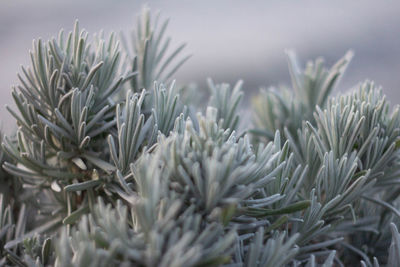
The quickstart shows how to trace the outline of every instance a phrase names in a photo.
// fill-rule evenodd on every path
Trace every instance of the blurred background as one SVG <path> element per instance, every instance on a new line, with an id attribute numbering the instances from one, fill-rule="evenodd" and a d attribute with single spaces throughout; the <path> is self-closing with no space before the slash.
<path id="1" fill-rule="evenodd" d="M 232 1 L 186 1 L 182 0 L 156 1 L 103 0 L 83 1 L 74 0 L 64 1 L 42 0 L 1 0 L 0 5 L 0 111 L 2 128 L 7 132 L 12 131 L 13 120 L 4 107 L 7 103 L 13 107 L 10 91 L 12 85 L 17 83 L 16 73 L 20 71 L 20 66 L 30 64 L 28 51 L 32 45 L 32 39 L 41 37 L 46 40 L 56 35 L 61 28 L 71 31 L 75 19 L 79 19 L 81 27 L 94 34 L 102 29 L 107 33 L 114 31 L 128 32 L 135 24 L 137 15 L 146 2 L 153 11 L 160 10 L 163 18 L 171 18 L 168 32 L 176 45 L 187 42 L 186 52 L 194 55 L 175 76 L 179 83 L 195 82 L 204 87 L 206 77 L 211 77 L 217 82 L 235 82 L 239 79 L 243 79 L 246 92 L 246 101 L 262 87 L 283 84 L 290 85 L 289 75 L 284 50 L 290 48 L 295 50 L 303 65 L 309 60 L 323 55 L 329 67 L 348 50 L 353 50 L 355 55 L 338 89 L 344 91 L 366 79 L 374 80 L 377 84 L 382 86 L 391 103 L 400 103 L 400 7 L 400 1 L 347 1 L 343 0 L 331 1 Z"/>

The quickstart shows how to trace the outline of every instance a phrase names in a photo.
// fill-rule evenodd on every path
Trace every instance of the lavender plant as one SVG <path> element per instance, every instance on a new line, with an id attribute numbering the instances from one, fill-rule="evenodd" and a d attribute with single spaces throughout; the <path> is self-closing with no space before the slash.
<path id="1" fill-rule="evenodd" d="M 161 22 L 158 15 L 154 20 L 149 9 L 145 8 L 132 35 L 131 46 L 124 37 L 97 35 L 91 36 L 76 25 L 66 37 L 62 30 L 58 37 L 47 42 L 35 41 L 31 54 L 31 66 L 22 68 L 18 85 L 12 91 L 16 109 L 7 108 L 16 120 L 17 132 L 1 139 L 0 252 L 0 266 L 356 266 L 398 266 L 400 262 L 399 205 L 400 164 L 399 141 L 400 122 L 399 107 L 391 107 L 380 88 L 368 80 L 345 94 L 332 95 L 352 56 L 350 51 L 329 70 L 321 59 L 308 63 L 303 71 L 292 52 L 287 52 L 293 90 L 285 88 L 262 90 L 252 105 L 253 125 L 241 125 L 242 80 L 233 86 L 225 83 L 215 84 L 209 79 L 209 102 L 196 113 L 197 99 L 192 100 L 186 86 L 176 84 L 172 77 L 189 57 L 182 55 L 184 44 L 173 50 L 169 49 L 170 39 L 165 37 L 168 21 Z"/>

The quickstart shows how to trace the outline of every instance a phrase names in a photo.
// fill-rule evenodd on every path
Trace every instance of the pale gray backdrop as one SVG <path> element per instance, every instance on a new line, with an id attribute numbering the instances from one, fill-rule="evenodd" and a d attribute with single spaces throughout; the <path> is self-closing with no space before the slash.
<path id="1" fill-rule="evenodd" d="M 218 81 L 234 82 L 238 79 L 244 79 L 247 96 L 255 93 L 261 85 L 266 86 L 282 83 L 288 84 L 289 80 L 284 53 L 284 48 L 294 48 L 302 60 L 323 56 L 330 65 L 350 48 L 354 51 L 355 56 L 339 89 L 343 91 L 363 80 L 370 79 L 383 86 L 391 103 L 400 103 L 400 93 L 398 89 L 400 84 L 400 2 L 396 1 L 264 1 L 150 1 L 106 0 L 86 1 L 70 0 L 66 1 L 36 0 L 0 0 L 0 110 L 2 127 L 7 133 L 13 129 L 13 121 L 4 108 L 5 104 L 12 104 L 9 87 L 17 81 L 16 76 L 21 64 L 25 65 L 29 63 L 28 51 L 34 38 L 47 39 L 57 34 L 60 28 L 70 31 L 77 17 L 82 27 L 93 33 L 103 29 L 107 32 L 121 30 L 127 32 L 132 25 L 143 4 L 147 3 L 153 10 L 161 10 L 164 17 L 171 17 L 169 32 L 176 43 L 188 42 L 187 52 L 194 55 L 175 77 L 181 83 L 193 81 L 203 86 L 206 77 L 211 77 Z"/>

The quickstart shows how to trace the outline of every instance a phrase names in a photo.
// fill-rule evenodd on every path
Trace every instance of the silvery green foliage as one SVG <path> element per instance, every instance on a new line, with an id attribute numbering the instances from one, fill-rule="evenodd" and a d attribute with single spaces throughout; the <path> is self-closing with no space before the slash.
<path id="1" fill-rule="evenodd" d="M 170 180 L 185 197 L 190 202 L 196 203 L 196 207 L 201 208 L 205 212 L 211 214 L 220 212 L 217 208 L 236 203 L 237 201 L 248 198 L 254 190 L 267 184 L 273 179 L 274 169 L 267 175 L 266 168 L 274 162 L 273 152 L 269 147 L 259 151 L 256 155 L 251 147 L 247 137 L 237 139 L 234 133 L 219 127 L 217 123 L 217 110 L 213 108 L 207 108 L 206 117 L 199 116 L 199 133 L 195 130 L 191 121 L 186 122 L 186 128 L 183 134 L 174 134 L 169 138 L 159 143 L 159 150 L 166 165 Z"/>
<path id="2" fill-rule="evenodd" d="M 154 251 L 139 252 L 140 258 L 146 266 L 178 264 L 176 266 L 191 266 L 200 264 L 217 265 L 224 262 L 229 263 L 236 239 L 235 226 L 231 229 L 229 234 L 224 234 L 223 226 L 228 224 L 240 204 L 251 195 L 255 188 L 262 188 L 273 180 L 273 175 L 282 168 L 282 164 L 273 163 L 279 158 L 280 151 L 273 148 L 272 144 L 254 153 L 246 137 L 236 140 L 234 133 L 219 127 L 217 123 L 217 109 L 209 108 L 205 117 L 199 116 L 199 132 L 194 129 L 191 120 L 186 121 L 185 130 L 175 132 L 169 137 L 160 136 L 158 146 L 153 154 L 144 154 L 137 163 L 131 165 L 132 178 L 121 179 L 121 187 L 125 192 L 121 195 L 133 208 L 133 228 L 144 234 L 147 246 L 161 248 Z M 266 247 L 283 246 L 284 236 L 282 234 L 276 246 L 274 241 L 267 242 Z M 295 238 L 292 238 L 284 247 L 292 250 Z M 195 248 L 198 242 L 199 249 L 185 251 L 187 246 Z M 246 202 L 246 209 L 256 203 Z M 76 249 L 77 258 L 81 257 L 80 250 Z M 163 248 L 161 255 L 153 254 Z M 100 224 L 101 230 L 109 231 Z M 242 248 L 243 253 L 247 253 L 247 248 Z M 263 199 L 265 206 L 268 199 Z M 186 233 L 181 231 L 186 228 Z M 175 248 L 179 245 L 180 249 Z"/>
<path id="3" fill-rule="evenodd" d="M 207 211 L 205 207 L 200 207 L 194 203 L 188 203 L 179 190 L 179 182 L 171 181 L 168 174 L 169 170 L 165 164 L 159 162 L 161 149 L 153 155 L 146 154 L 132 169 L 137 186 L 138 200 L 134 199 L 135 195 L 131 195 L 134 209 L 134 227 L 144 233 L 144 237 L 148 238 L 146 253 L 148 257 L 146 266 L 184 266 L 205 265 L 214 266 L 229 261 L 229 256 L 232 251 L 232 245 L 235 238 L 235 233 L 233 229 L 225 233 L 223 225 L 215 221 L 204 220 L 203 213 Z"/>
<path id="4" fill-rule="evenodd" d="M 0 171 L 0 177 L 1 185 L 2 187 L 5 186 L 3 185 L 7 183 L 8 177 L 9 176 L 7 172 L 1 168 Z M 0 147 L 0 162 L 2 166 L 4 163 L 5 162 L 9 160 L 9 159 L 6 158 L 7 155 L 4 152 L 3 148 Z M 2 143 L 3 139 L 3 133 L 0 132 L 0 140 Z M 4 189 L 2 188 L 2 192 L 4 190 L 9 190 L 8 189 L 4 188 Z"/>
<path id="5" fill-rule="evenodd" d="M 238 106 L 243 96 L 242 87 L 243 82 L 240 79 L 232 89 L 228 83 L 218 84 L 214 84 L 212 80 L 208 78 L 208 85 L 211 92 L 211 96 L 208 105 L 217 108 L 217 120 L 221 127 L 225 129 L 229 129 L 232 131 L 237 130 L 239 124 L 239 120 L 240 116 L 237 114 L 238 110 Z"/>
<path id="6" fill-rule="evenodd" d="M 0 234 L 1 250 L 1 262 L 3 266 L 6 262 L 6 256 L 9 252 L 5 248 L 6 243 L 20 236 L 24 233 L 24 229 L 26 224 L 26 218 L 23 218 L 24 215 L 18 216 L 19 220 L 18 224 L 19 226 L 18 228 L 14 227 L 16 226 L 15 217 L 13 213 L 12 205 L 6 203 L 4 199 L 4 195 L 0 194 L 0 230 L 1 236 Z M 17 253 L 16 248 L 12 248 L 10 253 Z M 21 207 L 22 213 L 24 212 L 25 207 Z"/>
<path id="7" fill-rule="evenodd" d="M 387 264 L 386 266 L 398 266 L 400 263 L 400 235 L 398 231 L 397 226 L 393 223 L 390 224 L 391 236 L 392 234 L 389 250 Z M 380 265 L 378 260 L 374 256 L 373 263 L 371 263 L 367 258 L 366 261 L 361 261 L 361 265 L 364 267 L 371 266 L 375 267 L 379 267 Z"/>
<path id="8" fill-rule="evenodd" d="M 264 241 L 264 231 L 261 227 L 255 234 L 251 243 L 246 247 L 242 246 L 236 251 L 235 255 L 238 262 L 243 262 L 243 266 L 261 266 L 268 267 L 279 266 L 283 266 L 291 261 L 298 251 L 298 249 L 295 245 L 296 240 L 298 236 L 296 235 L 292 236 L 290 239 L 286 240 L 286 232 L 280 233 L 273 233 L 272 237 L 265 242 Z M 240 240 L 240 244 L 243 244 L 244 239 Z"/>
<path id="9" fill-rule="evenodd" d="M 355 254 L 364 259 L 367 264 L 372 266 L 369 258 L 372 252 L 384 259 L 386 253 L 378 253 L 378 244 L 385 246 L 382 242 L 376 242 L 385 239 L 379 235 L 387 236 L 388 223 L 393 219 L 393 214 L 399 214 L 396 209 L 398 190 L 392 188 L 398 181 L 398 161 L 399 153 L 397 149 L 399 125 L 398 107 L 390 114 L 389 107 L 380 89 L 375 87 L 373 83 L 367 81 L 352 93 L 327 100 L 327 106 L 324 110 L 317 105 L 314 112 L 314 120 L 303 123 L 302 127 L 294 133 L 289 128 L 285 128 L 285 135 L 290 143 L 296 163 L 307 167 L 308 172 L 303 183 L 302 194 L 304 198 L 311 190 L 316 194 L 311 206 L 314 214 L 321 214 L 311 221 L 314 225 L 326 225 L 323 231 L 318 233 L 312 238 L 338 236 L 332 227 L 334 224 L 339 233 L 348 232 L 352 238 L 350 242 L 363 246 L 359 241 L 367 242 L 371 245 L 367 250 L 359 248 L 338 239 L 334 242 L 341 244 L 347 251 L 338 251 L 344 254 Z M 308 246 L 304 240 L 300 230 L 295 230 L 300 232 L 300 237 L 297 243 L 300 247 L 298 258 L 312 247 L 316 249 L 317 245 Z M 363 212 L 371 209 L 371 203 L 382 206 L 376 209 L 377 213 L 368 219 L 363 217 L 372 212 Z M 330 245 L 335 243 L 323 241 L 321 244 Z M 347 256 L 347 261 L 351 262 L 351 257 Z M 353 265 L 358 260 L 354 259 Z M 368 204 L 363 203 L 368 200 Z"/>
<path id="10" fill-rule="evenodd" d="M 1 251 L 0 249 L 1 256 L 0 263 L 2 267 L 7 264 L 11 264 L 17 266 L 44 266 L 49 263 L 54 261 L 54 251 L 53 253 L 51 238 L 44 238 L 38 235 L 41 230 L 27 232 L 28 216 L 26 205 L 22 204 L 17 215 L 13 213 L 13 206 L 5 203 L 6 200 L 2 194 L 0 194 L 0 235 Z M 13 242 L 15 240 L 19 240 L 19 243 Z"/>
<path id="11" fill-rule="evenodd" d="M 179 196 L 169 189 L 168 183 L 163 176 L 164 169 L 160 167 L 157 159 L 151 159 L 147 153 L 135 166 L 135 177 L 137 184 L 136 192 L 127 196 L 128 204 L 131 208 L 131 213 L 128 218 L 128 209 L 119 202 L 115 209 L 105 205 L 100 201 L 95 210 L 91 215 L 82 219 L 77 228 L 73 230 L 71 242 L 64 234 L 61 241 L 56 266 L 99 266 L 120 266 L 120 264 L 146 266 L 192 266 L 197 265 L 216 266 L 229 260 L 229 256 L 235 236 L 235 232 L 225 233 L 222 225 L 215 222 L 207 223 L 203 221 L 200 214 L 195 213 L 195 206 L 186 208 Z M 72 256 L 73 261 L 69 262 Z M 91 261 L 92 256 L 95 260 Z"/>
<path id="12" fill-rule="evenodd" d="M 293 89 L 293 91 L 286 88 L 271 88 L 267 90 L 262 89 L 259 94 L 254 100 L 254 123 L 255 127 L 252 131 L 256 136 L 268 140 L 272 139 L 276 130 L 279 130 L 283 134 L 285 127 L 293 136 L 302 125 L 302 121 L 309 121 L 313 122 L 313 114 L 316 105 L 322 108 L 325 107 L 329 96 L 342 76 L 348 64 L 352 57 L 352 53 L 348 52 L 345 56 L 329 69 L 324 66 L 324 62 L 322 58 L 318 58 L 315 62 L 308 62 L 304 71 L 300 69 L 297 59 L 293 51 L 287 51 L 288 60 Z"/>
<path id="13" fill-rule="evenodd" d="M 61 223 L 72 224 L 79 219 L 81 215 L 91 210 L 96 195 L 100 195 L 109 190 L 113 191 L 112 182 L 116 169 L 124 168 L 124 162 L 128 162 L 127 166 L 136 159 L 144 146 L 155 142 L 158 130 L 168 134 L 175 119 L 183 109 L 172 86 L 168 91 L 162 86 L 157 90 L 158 103 L 148 102 L 155 115 L 141 114 L 148 123 L 138 130 L 140 144 L 123 154 L 119 164 L 110 164 L 108 159 L 112 150 L 105 149 L 104 142 L 108 135 L 121 136 L 121 127 L 120 110 L 125 108 L 124 99 L 119 98 L 124 82 L 132 78 L 135 73 L 123 69 L 118 41 L 113 33 L 106 41 L 101 33 L 90 41 L 87 32 L 80 30 L 77 22 L 73 31 L 65 37 L 61 30 L 58 38 L 47 42 L 35 41 L 31 54 L 32 64 L 30 68 L 22 68 L 23 75 L 19 75 L 20 85 L 12 90 L 18 112 L 10 111 L 17 120 L 19 128 L 15 139 L 5 137 L 0 155 L 5 159 L 3 151 L 8 155 L 7 160 L 4 164 L 4 169 L 22 180 L 25 185 L 30 187 L 29 194 L 32 204 L 42 214 L 37 217 L 38 221 L 31 226 L 43 224 L 39 221 L 48 216 L 48 223 L 44 223 L 45 227 L 32 229 L 40 234 Z M 131 128 L 125 137 L 122 147 L 132 140 Z M 31 235 L 27 234 L 13 241 L 19 242 Z M 132 108 L 127 107 L 128 113 L 126 120 L 132 120 L 130 116 Z M 136 128 L 137 121 L 131 121 L 127 124 Z M 143 56 L 136 53 L 137 58 Z M 102 187 L 105 183 L 108 189 Z M 21 197 L 26 200 L 27 196 Z"/>
<path id="14" fill-rule="evenodd" d="M 50 183 L 55 180 L 63 184 L 67 181 L 74 178 L 87 179 L 83 173 L 73 173 L 71 161 L 80 169 L 87 170 L 87 165 L 83 160 L 88 160 L 102 152 L 101 143 L 104 136 L 115 124 L 114 107 L 114 101 L 110 98 L 117 93 L 126 78 L 119 73 L 119 59 L 120 55 L 118 44 L 113 35 L 106 41 L 99 39 L 96 43 L 96 49 L 90 46 L 87 33 L 80 30 L 76 22 L 74 31 L 67 35 L 67 39 L 61 31 L 58 39 L 44 43 L 40 40 L 34 43 L 33 51 L 31 52 L 32 64 L 31 68 L 23 69 L 23 76 L 19 76 L 21 85 L 13 89 L 13 95 L 20 115 L 9 109 L 16 119 L 19 126 L 16 146 L 6 139 L 4 149 L 13 159 L 17 161 L 19 165 L 5 164 L 6 170 L 27 180 L 32 184 Z"/>
<path id="15" fill-rule="evenodd" d="M 125 104 L 123 108 L 118 104 L 116 108 L 116 112 L 118 147 L 117 146 L 112 135 L 109 135 L 108 140 L 112 160 L 120 173 L 125 174 L 129 171 L 129 166 L 137 157 L 145 141 L 150 128 L 149 122 L 145 122 L 145 117 L 141 110 L 145 95 L 145 90 L 140 94 L 132 94 L 131 90 L 127 94 Z"/>
<path id="16" fill-rule="evenodd" d="M 330 96 L 352 57 L 349 52 L 330 69 L 325 68 L 321 59 L 308 63 L 304 71 L 299 68 L 292 52 L 288 54 L 293 90 L 263 90 L 254 105 L 254 128 L 240 129 L 240 104 L 243 94 L 241 80 L 235 85 L 209 83 L 210 98 L 204 113 L 196 113 L 190 94 L 172 80 L 174 73 L 188 58 L 178 59 L 184 45 L 169 53 L 170 39 L 165 37 L 168 21 L 158 24 L 158 17 L 152 21 L 149 10 L 145 7 L 132 38 L 133 48 L 120 51 L 118 38 L 112 34 L 107 40 L 101 33 L 90 40 L 87 33 L 79 30 L 78 24 L 66 38 L 62 32 L 57 40 L 34 42 L 31 67 L 22 69 L 19 86 L 12 90 L 18 112 L 9 109 L 17 121 L 18 130 L 14 137 L 3 138 L 0 160 L 8 174 L 1 173 L 2 185 L 15 187 L 13 193 L 0 199 L 0 265 L 37 266 L 352 266 L 398 266 L 400 257 L 400 236 L 397 230 L 400 220 L 399 186 L 400 169 L 399 146 L 400 114 L 397 106 L 392 110 L 381 90 L 371 82 L 363 83 L 349 93 Z M 127 61 L 121 59 L 124 51 L 130 55 Z"/>
<path id="17" fill-rule="evenodd" d="M 179 68 L 188 60 L 190 56 L 185 56 L 178 60 L 176 59 L 187 44 L 181 45 L 171 52 L 169 51 L 171 38 L 165 36 L 169 21 L 168 19 L 160 23 L 160 18 L 159 13 L 153 21 L 150 11 L 147 7 L 143 7 L 142 13 L 137 22 L 136 29 L 131 34 L 131 45 L 129 45 L 127 41 L 124 41 L 125 47 L 131 58 L 129 63 L 133 72 L 138 72 L 138 75 L 131 80 L 131 88 L 136 92 L 140 92 L 143 88 L 148 89 L 152 88 L 154 81 L 167 84 Z"/>
<path id="18" fill-rule="evenodd" d="M 400 235 L 395 224 L 392 223 L 391 225 L 392 239 L 391 244 L 389 249 L 388 264 L 390 266 L 395 266 L 400 264 Z"/>
<path id="19" fill-rule="evenodd" d="M 154 130 L 164 135 L 168 136 L 173 129 L 175 124 L 175 120 L 182 114 L 186 118 L 189 114 L 187 108 L 181 101 L 179 91 L 175 85 L 175 81 L 174 80 L 168 88 L 163 84 L 158 85 L 157 83 L 154 84 L 153 99 L 153 105 L 152 109 L 151 116 L 153 123 Z M 150 145 L 156 141 L 153 137 L 150 141 Z"/>
<path id="20" fill-rule="evenodd" d="M 173 84 L 167 89 L 163 84 L 157 85 L 155 82 L 154 95 L 154 105 L 150 116 L 146 118 L 145 114 L 143 114 L 142 107 L 147 95 L 144 89 L 140 95 L 139 94 L 128 91 L 125 104 L 121 112 L 121 106 L 117 105 L 116 115 L 117 113 L 117 142 L 115 142 L 113 136 L 109 135 L 108 140 L 111 158 L 116 168 L 115 176 L 121 184 L 123 188 L 127 188 L 125 179 L 130 176 L 130 164 L 134 162 L 144 151 L 151 150 L 156 146 L 157 136 L 167 136 L 174 128 L 177 132 L 179 123 L 180 122 L 182 130 L 187 107 L 180 102 L 179 95 Z M 112 191 L 117 191 L 121 196 L 121 191 L 112 185 L 109 189 Z"/>
<path id="21" fill-rule="evenodd" d="M 9 109 L 17 121 L 18 129 L 15 142 L 7 137 L 2 144 L 4 150 L 12 160 L 3 165 L 5 170 L 22 180 L 25 185 L 30 187 L 40 214 L 36 219 L 48 216 L 48 222 L 43 224 L 50 227 L 62 223 L 71 223 L 78 219 L 80 214 L 88 211 L 88 201 L 94 201 L 93 193 L 82 196 L 75 192 L 100 186 L 107 176 L 98 177 L 100 169 L 106 169 L 106 175 L 110 170 L 103 166 L 113 166 L 105 162 L 106 153 L 103 144 L 108 133 L 112 132 L 116 122 L 114 105 L 117 100 L 112 98 L 122 89 L 122 85 L 132 74 L 121 70 L 119 45 L 113 33 L 106 41 L 100 36 L 90 43 L 87 32 L 80 30 L 77 22 L 73 31 L 66 36 L 61 30 L 58 38 L 45 42 L 39 40 L 34 43 L 31 55 L 31 67 L 22 69 L 23 74 L 19 75 L 20 85 L 13 89 L 13 95 L 18 112 Z"/>
<path id="22" fill-rule="evenodd" d="M 334 251 L 332 252 L 331 252 L 327 258 L 322 264 L 318 264 L 314 255 L 311 255 L 305 266 L 308 267 L 314 267 L 318 266 L 327 267 L 331 267 L 335 266 L 334 263 L 335 256 L 336 252 Z"/>
<path id="23" fill-rule="evenodd" d="M 1 167 L 0 168 L 0 192 L 4 197 L 6 202 L 15 201 L 17 200 L 15 199 L 22 199 L 22 192 L 23 190 L 22 185 L 20 181 L 21 180 L 16 177 L 15 177 L 6 171 Z M 1 165 L 2 167 L 5 162 L 13 162 L 9 156 L 5 153 L 3 148 L 1 146 L 0 148 L 0 167 Z M 4 137 L 3 133 L 0 132 L 0 141 L 2 142 Z M 12 136 L 11 140 L 11 142 L 15 142 L 14 138 Z"/>

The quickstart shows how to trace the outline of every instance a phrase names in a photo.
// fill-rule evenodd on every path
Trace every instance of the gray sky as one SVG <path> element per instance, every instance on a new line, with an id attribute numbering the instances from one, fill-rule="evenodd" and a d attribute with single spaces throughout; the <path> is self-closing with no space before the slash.
<path id="1" fill-rule="evenodd" d="M 218 82 L 226 81 L 232 83 L 239 79 L 244 79 L 244 86 L 248 96 L 257 92 L 259 87 L 280 84 L 289 84 L 289 79 L 284 52 L 285 48 L 293 48 L 304 64 L 307 59 L 323 56 L 330 65 L 350 48 L 354 51 L 355 56 L 340 87 L 342 92 L 362 80 L 371 79 L 382 86 L 392 103 L 400 103 L 400 93 L 397 88 L 400 83 L 400 2 L 392 1 L 251 1 L 184 1 L 170 0 L 168 1 L 147 1 L 150 8 L 161 11 L 164 18 L 171 17 L 169 32 L 176 44 L 188 42 L 186 52 L 194 55 L 176 75 L 178 82 L 184 83 L 193 81 L 202 85 L 207 77 L 211 77 Z M 13 102 L 10 93 L 11 85 L 16 83 L 16 73 L 20 71 L 20 66 L 29 64 L 29 50 L 32 44 L 32 39 L 40 37 L 46 40 L 56 35 L 60 28 L 70 31 L 75 19 L 79 19 L 81 26 L 93 34 L 103 29 L 107 32 L 120 30 L 127 32 L 135 23 L 136 17 L 145 1 L 130 1 L 126 0 L 108 1 L 103 0 L 87 1 L 1 0 L 0 8 L 0 111 L 3 128 L 8 132 L 11 118 L 4 106 Z"/>

